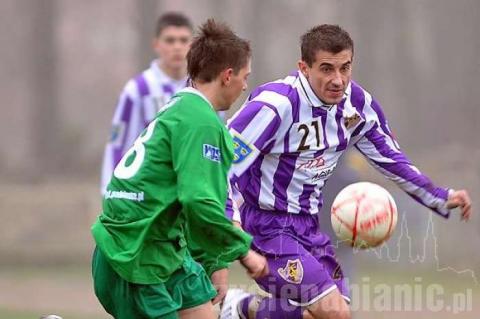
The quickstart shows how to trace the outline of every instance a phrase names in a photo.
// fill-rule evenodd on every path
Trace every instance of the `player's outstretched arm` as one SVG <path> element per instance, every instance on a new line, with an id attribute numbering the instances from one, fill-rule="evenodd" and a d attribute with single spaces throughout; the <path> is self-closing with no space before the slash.
<path id="1" fill-rule="evenodd" d="M 471 217 L 471 200 L 469 195 L 467 191 L 465 190 L 454 190 L 450 192 L 447 203 L 447 206 L 449 209 L 460 208 L 461 212 L 461 220 L 463 220 L 468 221 Z"/>
<path id="2" fill-rule="evenodd" d="M 410 161 L 400 148 L 389 127 L 386 119 L 378 103 L 374 99 L 370 103 L 367 125 L 365 125 L 360 134 L 362 137 L 356 142 L 355 146 L 369 161 L 375 168 L 387 178 L 393 181 L 403 190 L 414 199 L 423 205 L 434 211 L 443 217 L 448 218 L 450 214 L 450 210 L 447 205 L 449 194 L 449 189 L 435 185 L 432 181 L 417 168 Z"/>

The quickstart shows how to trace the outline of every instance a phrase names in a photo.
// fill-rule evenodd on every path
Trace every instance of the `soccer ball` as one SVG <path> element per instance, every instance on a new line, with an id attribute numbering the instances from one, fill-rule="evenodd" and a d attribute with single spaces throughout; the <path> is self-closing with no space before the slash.
<path id="1" fill-rule="evenodd" d="M 331 210 L 331 217 L 332 227 L 338 239 L 346 242 L 352 246 L 358 248 L 369 248 L 378 246 L 384 242 L 390 237 L 396 226 L 398 217 L 396 205 L 391 195 L 383 188 L 378 185 L 367 182 L 359 182 L 350 185 L 341 190 L 334 200 Z"/>

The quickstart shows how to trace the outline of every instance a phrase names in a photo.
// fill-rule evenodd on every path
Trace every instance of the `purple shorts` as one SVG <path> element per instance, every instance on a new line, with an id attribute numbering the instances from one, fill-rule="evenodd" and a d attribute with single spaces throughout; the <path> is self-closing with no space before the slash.
<path id="1" fill-rule="evenodd" d="M 241 216 L 243 229 L 254 237 L 252 247 L 267 258 L 270 272 L 268 276 L 257 280 L 258 285 L 266 291 L 279 298 L 287 298 L 295 305 L 305 306 L 313 303 L 337 288 L 347 301 L 350 301 L 347 281 L 344 277 L 342 270 L 335 256 L 335 250 L 330 241 L 329 236 L 319 231 L 318 215 L 302 215 L 270 212 L 243 205 L 241 209 Z"/>

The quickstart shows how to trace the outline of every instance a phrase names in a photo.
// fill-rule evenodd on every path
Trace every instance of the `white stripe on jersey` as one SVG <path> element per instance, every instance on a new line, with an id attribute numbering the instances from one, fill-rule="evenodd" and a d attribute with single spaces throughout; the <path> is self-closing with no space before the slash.
<path id="1" fill-rule="evenodd" d="M 273 177 L 276 171 L 278 166 L 279 160 L 278 156 L 274 154 L 267 154 L 261 165 L 261 171 L 264 172 L 261 177 L 261 181 L 259 199 L 259 205 L 261 209 L 270 210 L 274 210 L 275 197 L 272 191 L 273 189 Z"/>
<path id="2" fill-rule="evenodd" d="M 256 141 L 260 137 L 264 130 L 260 130 L 257 128 L 264 128 L 268 126 L 274 119 L 277 115 L 273 110 L 267 107 L 262 107 L 252 120 L 243 131 L 241 135 L 245 140 L 250 141 Z"/>
<path id="3" fill-rule="evenodd" d="M 368 116 L 372 118 L 374 118 L 377 123 L 380 123 L 380 121 L 377 114 L 373 108 L 371 106 L 372 101 L 372 97 L 369 93 L 365 93 L 365 100 L 364 113 Z M 393 138 L 383 132 L 383 130 L 377 130 L 378 132 L 379 133 L 385 137 L 385 140 L 389 147 L 391 149 L 397 153 L 401 153 L 398 143 L 392 139 Z"/>
<path id="4" fill-rule="evenodd" d="M 368 157 L 372 160 L 383 163 L 395 163 L 395 160 L 390 158 L 386 157 L 379 153 L 374 144 L 367 139 L 366 138 L 362 138 L 357 144 L 363 150 L 361 151 L 368 155 Z"/>
<path id="5" fill-rule="evenodd" d="M 299 131 L 303 133 L 301 127 L 305 128 L 305 126 L 312 130 L 312 123 L 314 119 L 312 117 L 312 108 L 308 107 L 309 108 L 300 108 L 299 113 L 299 122 L 292 125 L 289 138 L 289 152 L 294 152 L 297 150 L 300 143 L 303 138 L 302 134 L 298 134 Z M 304 183 L 297 183 L 294 181 L 302 180 L 307 181 L 304 170 L 296 169 L 293 173 L 292 179 L 287 188 L 288 200 L 288 206 L 287 208 L 290 213 L 299 213 L 301 209 L 300 202 L 300 196 L 303 191 Z M 306 144 L 316 146 L 316 134 L 309 134 L 307 139 L 305 141 Z M 313 152 L 303 153 L 300 156 L 302 160 L 314 159 L 315 157 Z M 320 139 L 319 141 L 323 141 L 322 125 L 321 121 L 317 121 Z M 298 159 L 296 165 L 298 168 Z"/>
<path id="6" fill-rule="evenodd" d="M 311 214 L 315 214 L 319 213 L 319 207 L 320 203 L 318 198 L 324 185 L 324 181 L 322 180 L 320 181 L 319 181 L 315 187 L 315 191 L 311 194 L 309 199 L 310 203 L 310 212 Z"/>
<path id="7" fill-rule="evenodd" d="M 291 103 L 287 97 L 276 92 L 270 91 L 264 91 L 250 101 L 257 101 L 265 103 L 271 105 L 279 106 L 282 105 L 286 105 L 290 106 Z"/>

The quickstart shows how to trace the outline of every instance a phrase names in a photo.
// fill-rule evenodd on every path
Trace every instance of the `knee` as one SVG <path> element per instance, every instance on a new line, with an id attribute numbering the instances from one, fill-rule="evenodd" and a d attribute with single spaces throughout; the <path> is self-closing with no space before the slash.
<path id="1" fill-rule="evenodd" d="M 338 290 L 334 290 L 329 294 L 321 299 L 310 305 L 307 309 L 311 318 L 320 319 L 351 319 L 351 314 L 350 309 L 346 301 L 341 295 Z M 309 318 L 308 316 L 304 316 L 304 318 Z"/>
<path id="2" fill-rule="evenodd" d="M 351 319 L 351 313 L 349 309 L 342 309 L 344 310 L 335 311 L 335 313 L 333 313 L 331 317 L 327 317 L 330 319 L 330 318 L 341 319 Z"/>
<path id="3" fill-rule="evenodd" d="M 351 313 L 349 309 L 340 309 L 338 310 L 333 310 L 321 312 L 322 313 L 314 312 L 308 310 L 304 312 L 303 319 L 351 319 Z"/>

